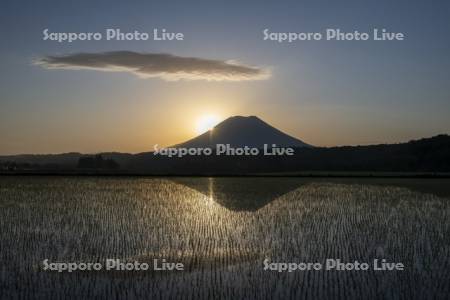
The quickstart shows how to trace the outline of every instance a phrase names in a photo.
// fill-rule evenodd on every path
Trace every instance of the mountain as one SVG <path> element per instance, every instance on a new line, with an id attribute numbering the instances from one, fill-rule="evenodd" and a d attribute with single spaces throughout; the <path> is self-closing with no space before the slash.
<path id="1" fill-rule="evenodd" d="M 0 161 L 9 161 L 17 163 L 40 164 L 56 164 L 66 166 L 76 166 L 78 162 L 80 157 L 86 156 L 86 154 L 75 152 L 69 152 L 71 153 L 51 154 L 30 154 L 8 155 L 0 156 Z M 133 155 L 128 153 L 110 152 L 105 152 L 101 153 L 96 153 L 102 155 L 102 157 L 108 159 L 112 159 L 123 162 L 127 162 L 131 159 Z"/>
<path id="2" fill-rule="evenodd" d="M 393 173 L 399 175 L 407 173 L 412 174 L 425 173 L 429 174 L 438 173 L 450 173 L 450 135 L 439 135 L 434 137 L 411 141 L 404 143 L 360 146 L 324 147 L 294 147 L 294 155 L 268 156 L 261 154 L 254 156 L 233 156 L 221 155 L 172 157 L 162 156 L 145 153 L 135 155 L 135 159 L 130 163 L 130 167 L 139 173 L 148 174 L 187 175 L 235 175 L 268 174 L 292 175 L 299 174 L 304 176 L 310 174 L 332 174 L 342 176 L 349 176 L 353 174 L 367 174 L 380 176 Z"/>
<path id="3" fill-rule="evenodd" d="M 90 174 L 94 173 L 154 175 L 243 175 L 262 174 L 295 175 L 339 174 L 346 176 L 356 173 L 383 176 L 383 174 L 415 174 L 424 173 L 428 174 L 443 173 L 450 177 L 450 136 L 444 134 L 403 143 L 360 146 L 322 147 L 314 147 L 282 132 L 254 116 L 245 117 L 235 116 L 224 120 L 209 131 L 174 147 L 205 147 L 215 148 L 217 144 L 229 144 L 234 148 L 247 146 L 261 148 L 266 144 L 276 144 L 281 147 L 292 147 L 294 151 L 293 155 L 265 155 L 263 150 L 257 155 L 221 155 L 212 150 L 212 155 L 189 155 L 181 157 L 171 157 L 150 152 L 131 154 L 111 152 L 101 154 L 102 158 L 96 160 L 105 161 L 115 168 L 91 168 L 89 162 L 96 157 L 79 153 L 71 153 L 51 155 L 30 155 L 0 156 L 0 174 Z"/>
<path id="4" fill-rule="evenodd" d="M 275 144 L 282 147 L 313 147 L 302 141 L 284 133 L 268 124 L 255 116 L 233 116 L 223 121 L 217 125 L 211 130 L 183 143 L 172 146 L 180 148 L 215 148 L 217 144 L 230 144 L 231 147 L 243 147 L 245 146 L 257 148 L 263 148 L 264 144 Z"/>

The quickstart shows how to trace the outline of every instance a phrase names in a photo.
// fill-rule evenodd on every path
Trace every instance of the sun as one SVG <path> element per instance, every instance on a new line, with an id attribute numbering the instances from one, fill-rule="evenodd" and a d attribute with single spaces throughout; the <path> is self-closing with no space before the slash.
<path id="1" fill-rule="evenodd" d="M 198 119 L 197 124 L 196 130 L 198 134 L 200 134 L 208 131 L 212 129 L 218 122 L 219 124 L 220 119 L 218 116 L 210 114 L 206 115 L 205 115 Z"/>

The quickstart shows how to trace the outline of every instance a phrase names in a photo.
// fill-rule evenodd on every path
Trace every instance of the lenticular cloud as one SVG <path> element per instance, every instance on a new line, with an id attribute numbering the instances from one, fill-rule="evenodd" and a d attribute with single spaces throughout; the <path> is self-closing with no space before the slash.
<path id="1" fill-rule="evenodd" d="M 34 63 L 48 69 L 60 69 L 77 70 L 86 69 L 102 71 L 119 72 L 128 72 L 143 78 L 159 78 L 170 81 L 183 79 L 188 80 L 231 81 L 260 80 L 270 78 L 270 72 L 263 68 L 243 64 L 233 61 L 218 60 L 190 57 L 185 57 L 164 53 L 142 53 L 127 51 L 116 51 L 112 52 L 90 53 L 80 53 L 58 56 L 47 56 L 37 59 Z"/>

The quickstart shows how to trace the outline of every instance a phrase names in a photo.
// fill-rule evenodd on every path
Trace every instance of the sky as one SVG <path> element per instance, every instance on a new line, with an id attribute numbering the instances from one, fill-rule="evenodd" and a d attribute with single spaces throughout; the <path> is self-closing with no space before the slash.
<path id="1" fill-rule="evenodd" d="M 401 142 L 450 132 L 450 18 L 450 3 L 446 1 L 157 1 L 6 1 L 0 3 L 0 154 L 81 152 L 90 153 L 116 151 L 134 153 L 152 150 L 155 144 L 167 146 L 183 142 L 197 135 L 198 120 L 214 114 L 219 120 L 235 115 L 255 115 L 281 130 L 310 144 L 318 146 L 358 145 Z M 300 41 L 289 43 L 264 40 L 263 32 L 266 28 L 273 32 L 322 32 L 328 28 L 338 28 L 346 32 L 371 32 L 375 28 L 404 33 L 405 41 Z M 123 32 L 138 31 L 152 33 L 154 28 L 184 33 L 184 41 L 86 41 L 62 42 L 43 40 L 43 31 L 46 27 L 51 32 L 103 32 L 108 28 L 118 28 Z"/>

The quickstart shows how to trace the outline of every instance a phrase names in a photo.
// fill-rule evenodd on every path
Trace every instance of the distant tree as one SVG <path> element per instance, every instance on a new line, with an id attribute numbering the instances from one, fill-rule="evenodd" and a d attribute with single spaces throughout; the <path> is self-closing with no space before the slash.
<path id="1" fill-rule="evenodd" d="M 112 159 L 105 159 L 99 154 L 92 156 L 84 156 L 79 158 L 77 168 L 84 169 L 106 169 L 115 170 L 119 168 L 119 164 L 115 161 Z"/>
<path id="2" fill-rule="evenodd" d="M 90 157 L 81 157 L 79 158 L 77 167 L 81 169 L 94 169 L 95 167 L 95 162 L 94 158 L 89 156 Z"/>
<path id="3" fill-rule="evenodd" d="M 111 159 L 106 159 L 104 162 L 104 168 L 108 169 L 115 170 L 119 169 L 119 165 L 115 160 Z"/>

